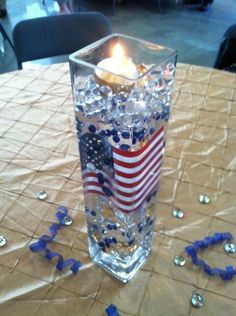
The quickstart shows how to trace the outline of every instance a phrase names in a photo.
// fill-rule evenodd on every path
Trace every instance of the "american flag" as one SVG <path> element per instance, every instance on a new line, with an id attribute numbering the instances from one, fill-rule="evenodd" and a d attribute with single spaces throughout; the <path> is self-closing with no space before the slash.
<path id="1" fill-rule="evenodd" d="M 140 209 L 145 200 L 156 190 L 160 177 L 162 163 L 163 143 L 164 129 L 160 128 L 144 146 L 135 151 L 125 151 L 113 146 L 108 145 L 96 134 L 85 134 L 80 142 L 80 154 L 82 158 L 82 170 L 83 184 L 85 193 L 93 193 L 103 195 L 108 195 L 115 208 L 125 213 L 133 212 Z M 94 168 L 91 170 L 91 163 Z M 108 162 L 104 165 L 104 160 Z"/>

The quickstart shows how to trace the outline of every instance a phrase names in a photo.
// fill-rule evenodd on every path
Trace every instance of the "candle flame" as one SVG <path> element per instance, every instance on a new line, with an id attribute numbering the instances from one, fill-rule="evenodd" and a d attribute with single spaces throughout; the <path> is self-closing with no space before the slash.
<path id="1" fill-rule="evenodd" d="M 121 59 L 124 55 L 124 51 L 122 47 L 118 42 L 114 47 L 113 50 L 112 54 L 114 58 L 119 59 Z"/>

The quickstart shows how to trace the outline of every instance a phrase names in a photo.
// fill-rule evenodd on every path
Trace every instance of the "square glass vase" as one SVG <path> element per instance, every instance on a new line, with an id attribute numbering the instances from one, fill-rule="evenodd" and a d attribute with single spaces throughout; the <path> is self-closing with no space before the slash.
<path id="1" fill-rule="evenodd" d="M 145 261 L 151 250 L 152 244 L 153 229 L 156 217 L 156 199 L 161 172 L 166 130 L 171 108 L 171 102 L 177 55 L 175 50 L 124 35 L 112 34 L 74 53 L 69 56 L 74 107 L 84 196 L 85 210 L 87 217 L 88 243 L 89 251 L 92 261 L 126 284 L 130 280 Z"/>

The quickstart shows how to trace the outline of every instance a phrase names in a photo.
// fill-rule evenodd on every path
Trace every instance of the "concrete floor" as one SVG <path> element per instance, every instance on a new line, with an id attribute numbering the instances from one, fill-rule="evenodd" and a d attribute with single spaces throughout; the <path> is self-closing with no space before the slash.
<path id="1" fill-rule="evenodd" d="M 132 0 L 117 6 L 116 14 L 112 17 L 111 1 L 94 0 L 86 1 L 82 0 L 82 11 L 95 10 L 100 11 L 109 17 L 112 25 L 113 32 L 123 33 L 174 48 L 178 51 L 178 61 L 188 63 L 212 67 L 214 62 L 221 39 L 224 32 L 231 24 L 236 23 L 236 0 L 214 0 L 213 6 L 206 12 L 201 12 L 196 9 L 196 6 L 177 6 L 175 0 L 161 0 L 162 10 L 160 13 L 157 4 L 157 0 L 150 1 Z M 1 21 L 11 38 L 13 26 L 20 20 L 42 16 L 58 14 L 59 9 L 57 3 L 52 0 L 46 0 L 46 6 L 43 6 L 42 0 L 7 0 L 8 16 Z M 3 41 L 0 34 L 0 73 L 16 70 L 17 66 L 13 53 L 7 42 Z M 75 8 L 77 5 L 76 0 L 74 0 Z M 47 62 L 53 62 L 50 58 Z"/>

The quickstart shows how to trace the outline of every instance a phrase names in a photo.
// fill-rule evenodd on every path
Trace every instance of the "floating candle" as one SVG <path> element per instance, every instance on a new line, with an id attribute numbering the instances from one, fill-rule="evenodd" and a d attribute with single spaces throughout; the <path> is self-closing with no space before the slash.
<path id="1" fill-rule="evenodd" d="M 95 71 L 95 78 L 98 83 L 104 85 L 108 85 L 112 88 L 116 90 L 118 86 L 130 86 L 133 84 L 132 80 L 136 80 L 139 76 L 138 70 L 136 66 L 132 61 L 132 59 L 125 56 L 122 47 L 118 42 L 114 48 L 113 52 L 112 57 L 104 59 L 98 63 L 97 67 L 98 67 Z"/>

